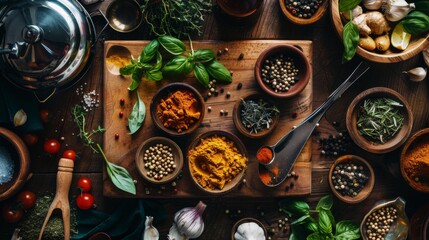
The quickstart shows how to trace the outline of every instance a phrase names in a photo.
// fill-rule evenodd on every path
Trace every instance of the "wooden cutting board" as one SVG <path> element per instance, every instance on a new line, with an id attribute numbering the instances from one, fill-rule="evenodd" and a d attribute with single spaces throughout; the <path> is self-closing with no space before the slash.
<path id="1" fill-rule="evenodd" d="M 261 146 L 275 143 L 293 127 L 312 112 L 312 78 L 309 82 L 305 90 L 293 99 L 281 100 L 275 99 L 274 101 L 281 111 L 280 122 L 272 134 L 265 138 L 259 140 L 249 139 L 239 134 L 235 129 L 232 118 L 232 112 L 235 102 L 246 95 L 257 92 L 262 92 L 254 78 L 254 67 L 256 60 L 261 52 L 268 47 L 280 44 L 290 44 L 300 47 L 308 59 L 312 64 L 312 41 L 266 40 L 250 40 L 248 41 L 231 41 L 227 42 L 201 41 L 192 42 L 194 49 L 210 48 L 216 53 L 221 49 L 224 53 L 217 58 L 233 73 L 233 83 L 226 85 L 216 85 L 219 89 L 224 87 L 224 93 L 217 96 L 208 98 L 204 120 L 198 130 L 190 136 L 179 138 L 172 138 L 181 148 L 185 156 L 187 148 L 192 140 L 200 134 L 210 130 L 225 130 L 237 135 L 243 142 L 247 148 L 249 156 L 248 168 L 244 177 L 245 181 L 234 190 L 228 193 L 223 197 L 278 197 L 307 195 L 311 193 L 311 151 L 310 140 L 307 144 L 293 169 L 299 177 L 287 179 L 284 183 L 274 188 L 267 187 L 261 183 L 258 174 L 258 165 L 255 158 L 256 150 Z M 104 137 L 104 150 L 109 161 L 126 168 L 136 182 L 137 192 L 135 196 L 124 192 L 116 188 L 108 178 L 104 168 L 104 195 L 110 197 L 127 198 L 131 197 L 150 198 L 179 198 L 211 196 L 198 189 L 190 177 L 186 157 L 181 177 L 172 183 L 161 185 L 154 185 L 147 182 L 140 176 L 135 163 L 135 154 L 140 144 L 152 136 L 166 136 L 154 127 L 150 115 L 149 108 L 151 99 L 159 88 L 169 83 L 169 80 L 154 82 L 143 79 L 138 90 L 140 95 L 146 106 L 146 118 L 141 129 L 133 135 L 129 134 L 127 129 L 128 117 L 136 100 L 136 94 L 128 92 L 127 88 L 131 81 L 130 77 L 117 76 L 110 73 L 104 62 L 104 89 L 103 93 L 104 121 L 105 132 Z M 104 60 L 114 52 L 130 52 L 136 59 L 148 41 L 106 41 L 104 48 Z M 191 73 L 184 81 L 196 87 L 204 96 L 208 92 L 197 81 Z M 221 109 L 229 112 L 227 116 L 221 116 L 219 113 Z M 125 105 L 120 104 L 120 98 L 125 98 Z M 236 89 L 239 83 L 243 84 L 241 90 Z M 119 117 L 120 111 L 124 111 L 124 118 Z M 239 55 L 244 53 L 244 58 L 239 61 Z M 227 91 L 231 93 L 230 97 L 226 98 Z M 206 111 L 208 106 L 212 108 L 211 112 Z M 115 134 L 119 134 L 119 139 L 115 139 Z M 294 187 L 290 188 L 292 182 Z M 225 52 L 226 47 L 229 51 Z"/>

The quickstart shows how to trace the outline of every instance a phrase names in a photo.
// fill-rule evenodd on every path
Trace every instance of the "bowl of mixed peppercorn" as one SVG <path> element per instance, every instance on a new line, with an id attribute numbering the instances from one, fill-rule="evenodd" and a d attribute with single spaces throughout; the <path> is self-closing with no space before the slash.
<path id="1" fill-rule="evenodd" d="M 413 116 L 409 105 L 404 97 L 397 92 L 391 89 L 383 87 L 377 87 L 368 89 L 356 96 L 348 108 L 346 116 L 346 125 L 351 139 L 361 148 L 369 152 L 379 154 L 390 152 L 396 149 L 404 143 L 410 135 L 413 123 Z"/>
<path id="2" fill-rule="evenodd" d="M 325 13 L 328 7 L 329 1 L 327 0 L 279 0 L 280 6 L 283 13 L 287 18 L 287 19 L 296 24 L 302 25 L 306 25 L 311 24 L 319 20 Z"/>
<path id="3" fill-rule="evenodd" d="M 265 49 L 259 56 L 255 65 L 255 77 L 259 86 L 261 87 L 264 92 L 275 98 L 290 98 L 296 96 L 304 90 L 308 83 L 312 74 L 312 69 L 310 64 L 303 52 L 299 47 L 291 45 L 278 45 Z"/>

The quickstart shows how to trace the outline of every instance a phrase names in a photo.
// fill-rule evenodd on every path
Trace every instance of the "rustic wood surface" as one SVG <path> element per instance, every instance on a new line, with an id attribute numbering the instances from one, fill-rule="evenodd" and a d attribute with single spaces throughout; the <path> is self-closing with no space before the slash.
<path id="1" fill-rule="evenodd" d="M 79 152 L 80 157 L 76 162 L 71 196 L 79 191 L 74 187 L 78 177 L 87 176 L 93 180 L 93 193 L 99 210 L 113 211 L 118 204 L 126 204 L 126 200 L 103 197 L 103 159 L 83 145 L 76 135 L 78 130 L 72 120 L 70 111 L 72 106 L 80 102 L 83 96 L 76 94 L 76 90 L 87 92 L 94 90 L 101 95 L 98 100 L 102 101 L 103 67 L 103 40 L 149 40 L 145 29 L 142 25 L 137 31 L 127 34 L 117 33 L 110 29 L 102 34 L 96 48 L 96 57 L 89 74 L 79 83 L 67 90 L 57 94 L 48 102 L 40 105 L 41 109 L 49 109 L 53 115 L 52 119 L 39 134 L 39 143 L 29 149 L 32 157 L 31 171 L 35 174 L 25 187 L 39 194 L 55 193 L 55 178 L 59 156 L 46 156 L 42 150 L 43 139 L 64 137 L 62 149 L 72 148 Z M 303 26 L 294 25 L 283 16 L 277 0 L 266 0 L 261 8 L 260 14 L 247 21 L 236 22 L 229 19 L 215 7 L 213 12 L 206 19 L 202 35 L 193 40 L 214 40 L 229 41 L 233 40 L 266 39 L 309 40 L 313 41 L 313 108 L 319 106 L 329 95 L 348 75 L 361 59 L 357 57 L 349 63 L 341 64 L 342 45 L 331 22 L 329 12 L 313 25 Z M 318 147 L 318 136 L 327 136 L 345 130 L 345 114 L 348 105 L 359 92 L 374 86 L 383 86 L 391 88 L 402 94 L 410 104 L 414 117 L 413 132 L 426 127 L 428 117 L 427 104 L 429 100 L 427 79 L 419 83 L 411 83 L 401 72 L 417 66 L 425 66 L 420 54 L 401 63 L 387 64 L 370 63 L 371 69 L 365 76 L 343 95 L 342 99 L 327 113 L 316 130 L 318 134 L 312 137 L 312 194 L 304 198 L 314 207 L 321 196 L 331 193 L 327 179 L 329 168 L 335 159 L 321 156 Z M 359 204 L 351 205 L 342 202 L 335 198 L 333 211 L 336 219 L 351 219 L 359 223 L 367 211 L 378 201 L 400 196 L 407 200 L 407 213 L 410 218 L 420 206 L 427 204 L 428 195 L 419 193 L 411 189 L 404 181 L 399 170 L 399 151 L 381 155 L 375 155 L 356 148 L 349 151 L 364 158 L 373 166 L 377 179 L 373 190 L 369 198 Z M 279 198 L 272 198 L 268 195 L 263 198 L 203 198 L 208 206 L 204 214 L 205 230 L 200 239 L 209 240 L 228 239 L 232 226 L 239 218 L 252 217 L 259 219 L 271 230 L 276 230 L 272 239 L 287 239 L 288 233 L 277 229 L 277 220 L 286 217 L 278 209 L 277 205 Z M 164 240 L 171 225 L 174 213 L 181 208 L 195 205 L 201 198 L 183 199 L 172 198 L 156 200 L 165 207 L 168 216 L 164 221 L 155 224 Z M 103 124 L 103 109 L 99 107 L 88 113 L 88 130 Z M 104 11 L 111 0 L 104 1 L 87 7 L 89 11 L 100 9 Z M 95 24 L 99 30 L 105 23 L 101 17 L 94 17 Z M 94 140 L 102 143 L 102 135 L 95 135 Z M 225 214 L 226 210 L 235 213 L 240 210 L 238 214 Z M 336 126 L 331 125 L 335 120 Z"/>

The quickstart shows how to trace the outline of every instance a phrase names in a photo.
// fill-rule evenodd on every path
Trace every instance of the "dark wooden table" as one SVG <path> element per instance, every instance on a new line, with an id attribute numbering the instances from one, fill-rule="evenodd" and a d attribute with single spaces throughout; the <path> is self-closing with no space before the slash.
<path id="1" fill-rule="evenodd" d="M 282 14 L 277 0 L 265 0 L 260 13 L 253 21 L 239 23 L 228 20 L 215 8 L 213 13 L 206 18 L 203 34 L 193 39 L 204 40 L 284 39 L 293 40 L 313 40 L 313 108 L 319 106 L 327 97 L 348 75 L 361 60 L 358 56 L 347 64 L 341 64 L 342 44 L 332 26 L 329 12 L 318 22 L 310 26 L 300 26 L 290 23 Z M 103 169 L 103 161 L 100 155 L 94 154 L 76 136 L 78 130 L 72 120 L 71 107 L 78 103 L 82 98 L 76 94 L 76 89 L 82 88 L 83 92 L 95 91 L 100 94 L 99 99 L 103 101 L 102 94 L 103 68 L 103 40 L 137 40 L 148 39 L 145 29 L 141 28 L 128 34 L 117 33 L 110 29 L 103 33 L 96 47 L 96 57 L 89 74 L 80 82 L 72 88 L 57 94 L 48 102 L 39 106 L 53 113 L 53 119 L 45 126 L 45 130 L 40 133 L 40 142 L 35 146 L 30 148 L 32 159 L 31 169 L 34 175 L 25 187 L 40 194 L 55 191 L 55 180 L 58 157 L 48 157 L 42 153 L 42 141 L 48 138 L 63 139 L 62 150 L 71 148 L 80 153 L 80 159 L 76 162 L 74 178 L 74 184 L 80 176 L 87 176 L 91 178 L 94 186 L 92 191 L 99 209 L 110 211 L 115 208 L 116 204 L 126 200 L 105 198 L 102 193 Z M 424 66 L 423 57 L 419 55 L 409 60 L 395 64 L 381 64 L 371 63 L 371 70 L 343 96 L 342 100 L 334 106 L 324 117 L 316 131 L 323 137 L 345 130 L 345 109 L 356 94 L 370 87 L 379 86 L 389 87 L 404 95 L 412 107 L 414 118 L 413 132 L 425 127 L 429 113 L 426 109 L 426 105 L 429 100 L 427 79 L 420 83 L 410 83 L 401 72 L 417 66 Z M 379 200 L 390 199 L 400 196 L 407 200 L 407 210 L 410 218 L 417 208 L 427 202 L 428 195 L 419 194 L 406 185 L 399 172 L 399 151 L 384 155 L 373 155 L 357 149 L 350 152 L 367 158 L 375 169 L 376 175 L 375 187 L 369 198 L 361 203 L 353 205 L 345 204 L 334 198 L 334 214 L 337 219 L 350 219 L 360 222 L 367 211 Z M 203 199 L 208 206 L 204 214 L 205 230 L 200 239 L 210 240 L 229 239 L 232 225 L 238 218 L 251 217 L 260 219 L 271 229 L 277 230 L 272 239 L 287 239 L 288 234 L 278 230 L 276 221 L 285 216 L 277 210 L 278 199 L 267 196 L 263 198 L 242 198 L 238 199 L 210 198 Z M 322 196 L 331 193 L 327 180 L 328 170 L 334 159 L 321 156 L 317 136 L 313 136 L 313 161 L 312 194 L 304 199 L 313 207 Z M 173 214 L 183 207 L 195 205 L 200 199 L 169 199 L 159 201 L 165 208 L 168 215 L 166 220 L 156 225 L 161 234 L 161 239 L 165 239 L 172 222 Z M 88 122 L 93 129 L 102 124 L 103 108 L 97 108 L 88 114 Z M 87 7 L 90 12 L 100 8 L 103 12 L 111 0 Z M 100 30 L 104 22 L 100 16 L 93 19 Z M 225 213 L 226 209 L 232 213 L 241 211 L 235 218 Z M 97 135 L 94 140 L 102 143 L 102 135 Z M 73 189 L 73 194 L 77 194 L 77 189 Z M 333 121 L 338 123 L 335 127 Z"/>

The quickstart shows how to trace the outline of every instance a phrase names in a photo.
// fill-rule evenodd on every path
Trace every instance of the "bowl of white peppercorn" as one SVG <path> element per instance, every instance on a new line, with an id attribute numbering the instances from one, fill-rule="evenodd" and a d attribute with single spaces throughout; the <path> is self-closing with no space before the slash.
<path id="1" fill-rule="evenodd" d="M 152 137 L 143 142 L 137 150 L 135 162 L 138 170 L 144 179 L 152 183 L 159 184 L 170 182 L 175 179 L 180 172 L 183 165 L 183 155 L 179 146 L 173 140 L 163 137 Z"/>
<path id="2" fill-rule="evenodd" d="M 310 64 L 303 52 L 298 46 L 286 45 L 278 45 L 265 49 L 259 56 L 255 65 L 255 77 L 259 86 L 263 89 L 262 90 L 271 96 L 277 98 L 290 98 L 295 96 L 302 92 L 307 85 L 312 75 L 312 69 Z"/>

